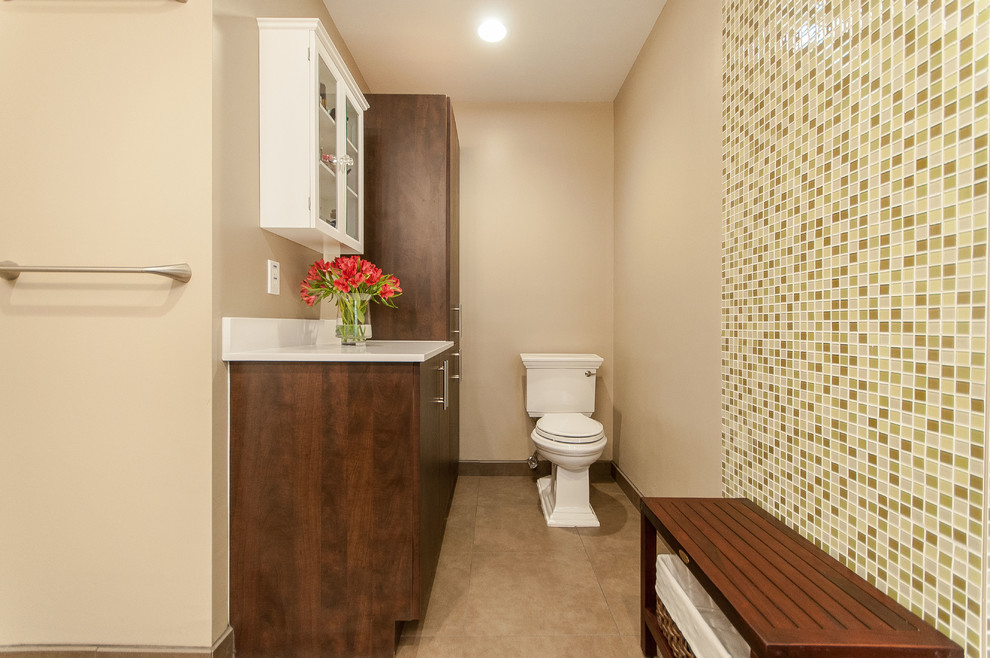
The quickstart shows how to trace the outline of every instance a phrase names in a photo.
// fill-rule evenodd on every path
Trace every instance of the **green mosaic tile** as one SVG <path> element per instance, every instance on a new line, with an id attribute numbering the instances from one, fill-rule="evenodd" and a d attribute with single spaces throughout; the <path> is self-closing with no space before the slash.
<path id="1" fill-rule="evenodd" d="M 970 657 L 990 647 L 990 606 L 982 584 L 987 575 L 985 471 L 988 126 L 990 7 L 986 0 L 824 0 L 820 2 L 723 0 L 723 286 L 722 293 L 723 487 L 725 495 L 750 497 L 967 648 Z"/>

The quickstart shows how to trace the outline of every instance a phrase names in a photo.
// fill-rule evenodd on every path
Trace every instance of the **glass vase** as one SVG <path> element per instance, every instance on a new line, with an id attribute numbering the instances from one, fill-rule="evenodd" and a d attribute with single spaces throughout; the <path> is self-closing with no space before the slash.
<path id="1" fill-rule="evenodd" d="M 351 292 L 353 293 L 337 293 L 336 298 L 338 313 L 336 334 L 341 340 L 341 345 L 364 345 L 370 332 L 370 318 L 369 303 L 371 299 L 371 294 Z"/>

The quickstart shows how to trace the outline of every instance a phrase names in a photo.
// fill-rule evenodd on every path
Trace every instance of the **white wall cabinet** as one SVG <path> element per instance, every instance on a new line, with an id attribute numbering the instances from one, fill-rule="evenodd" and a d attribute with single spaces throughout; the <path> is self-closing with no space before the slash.
<path id="1" fill-rule="evenodd" d="M 342 253 L 363 253 L 364 113 L 368 104 L 319 20 L 259 18 L 260 227 L 322 253 L 325 246 L 339 243 Z"/>

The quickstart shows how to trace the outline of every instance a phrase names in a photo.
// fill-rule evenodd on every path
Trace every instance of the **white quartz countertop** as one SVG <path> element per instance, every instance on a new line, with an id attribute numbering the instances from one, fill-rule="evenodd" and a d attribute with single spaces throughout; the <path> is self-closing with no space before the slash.
<path id="1" fill-rule="evenodd" d="M 370 340 L 363 346 L 342 346 L 327 335 L 332 331 L 333 324 L 318 320 L 255 318 L 222 318 L 222 360 L 229 361 L 367 362 L 423 362 L 453 347 L 452 341 L 386 341 Z"/>

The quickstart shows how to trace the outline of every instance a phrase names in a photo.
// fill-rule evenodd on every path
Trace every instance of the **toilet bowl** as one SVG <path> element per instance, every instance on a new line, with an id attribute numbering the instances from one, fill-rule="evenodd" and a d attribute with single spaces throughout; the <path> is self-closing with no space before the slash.
<path id="1" fill-rule="evenodd" d="M 596 374 L 604 359 L 594 354 L 529 354 L 521 354 L 526 370 L 526 408 L 530 416 L 538 419 L 531 438 L 540 457 L 552 463 L 551 475 L 540 479 L 537 483 L 541 504 L 547 524 L 556 527 L 599 527 L 600 523 L 590 504 L 590 487 L 589 468 L 602 454 L 607 443 L 602 424 L 590 417 L 594 410 Z"/>
<path id="2" fill-rule="evenodd" d="M 543 511 L 548 527 L 599 527 L 600 523 L 590 503 L 590 485 L 589 468 L 601 455 L 607 442 L 602 426 L 599 422 L 578 413 L 553 413 L 542 416 L 530 436 L 539 455 L 552 463 L 551 475 L 541 478 L 537 484 Z"/>

